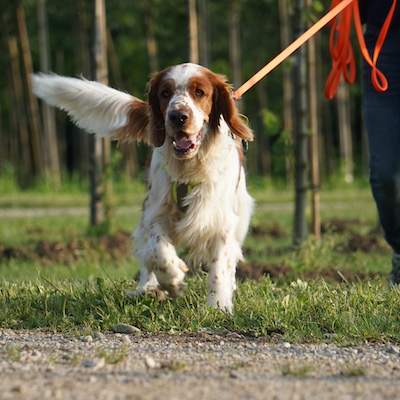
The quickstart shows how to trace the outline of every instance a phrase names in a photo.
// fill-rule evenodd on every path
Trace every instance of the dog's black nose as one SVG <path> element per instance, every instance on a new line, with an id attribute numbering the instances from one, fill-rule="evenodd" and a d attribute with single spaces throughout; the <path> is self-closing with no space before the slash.
<path id="1" fill-rule="evenodd" d="M 171 122 L 175 125 L 179 127 L 183 126 L 185 124 L 189 117 L 189 115 L 186 111 L 178 110 L 174 110 L 169 113 L 169 118 Z"/>

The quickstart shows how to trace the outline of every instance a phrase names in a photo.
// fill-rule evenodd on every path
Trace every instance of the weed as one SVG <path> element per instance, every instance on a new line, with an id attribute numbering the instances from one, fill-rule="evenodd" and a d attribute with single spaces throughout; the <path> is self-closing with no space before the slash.
<path id="1" fill-rule="evenodd" d="M 128 352 L 128 348 L 126 346 L 122 346 L 112 350 L 108 350 L 103 348 L 98 348 L 97 351 L 97 356 L 101 358 L 104 358 L 106 363 L 109 364 L 117 364 L 125 360 L 127 356 Z"/>
<path id="2" fill-rule="evenodd" d="M 342 370 L 340 374 L 343 376 L 350 377 L 359 377 L 368 375 L 366 370 L 363 366 L 357 365 L 351 365 L 349 364 Z"/>
<path id="3" fill-rule="evenodd" d="M 286 363 L 282 365 L 281 369 L 282 375 L 287 376 L 291 376 L 299 378 L 304 378 L 310 374 L 310 373 L 314 368 L 313 366 L 304 364 L 296 365 L 294 366 L 289 363 Z"/>
<path id="4" fill-rule="evenodd" d="M 174 360 L 170 361 L 161 363 L 161 368 L 176 372 L 179 371 L 183 371 L 187 369 L 188 368 L 186 364 L 181 361 L 177 360 Z"/>
<path id="5" fill-rule="evenodd" d="M 4 353 L 4 357 L 6 360 L 15 361 L 13 362 L 20 361 L 21 357 L 21 349 L 18 347 L 11 346 L 13 347 L 11 347 L 7 346 L 4 350 L 3 348 L 1 352 Z"/>

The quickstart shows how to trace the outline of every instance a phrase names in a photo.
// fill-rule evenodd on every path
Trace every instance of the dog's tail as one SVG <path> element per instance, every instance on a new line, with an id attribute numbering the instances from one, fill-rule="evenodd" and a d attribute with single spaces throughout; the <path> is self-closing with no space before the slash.
<path id="1" fill-rule="evenodd" d="M 123 92 L 111 88 L 98 82 L 81 79 L 60 76 L 53 74 L 33 74 L 32 79 L 33 93 L 50 105 L 66 111 L 76 125 L 90 133 L 95 133 L 103 137 L 109 137 L 122 140 L 132 139 L 149 143 L 147 128 L 148 124 L 148 103 Z"/>

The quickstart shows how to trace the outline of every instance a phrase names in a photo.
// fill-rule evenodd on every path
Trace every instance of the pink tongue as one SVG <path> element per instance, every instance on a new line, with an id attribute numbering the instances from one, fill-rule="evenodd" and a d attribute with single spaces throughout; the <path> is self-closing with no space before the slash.
<path id="1" fill-rule="evenodd" d="M 176 145 L 180 148 L 184 150 L 185 150 L 189 149 L 192 145 L 196 143 L 196 135 L 187 136 L 183 135 L 181 137 L 177 137 L 176 140 Z"/>

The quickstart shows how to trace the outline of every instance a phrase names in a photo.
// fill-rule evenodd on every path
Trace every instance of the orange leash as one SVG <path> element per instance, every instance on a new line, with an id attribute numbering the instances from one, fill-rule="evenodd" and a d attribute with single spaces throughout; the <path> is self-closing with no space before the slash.
<path id="1" fill-rule="evenodd" d="M 354 54 L 350 41 L 351 21 L 353 15 L 354 18 L 356 33 L 362 54 L 365 59 L 372 68 L 371 75 L 372 83 L 376 90 L 382 92 L 387 90 L 388 84 L 387 80 L 383 73 L 377 68 L 377 62 L 393 17 L 398 0 L 394 0 L 387 17 L 382 27 L 376 43 L 372 58 L 367 49 L 364 38 L 358 5 L 358 0 L 332 0 L 331 8 L 329 12 L 266 65 L 233 93 L 233 99 L 238 100 L 246 92 L 280 64 L 302 45 L 326 25 L 330 23 L 331 28 L 329 44 L 332 60 L 332 69 L 328 77 L 325 88 L 325 97 L 333 99 L 342 74 L 346 83 L 353 83 L 356 76 L 356 70 Z"/>
<path id="2" fill-rule="evenodd" d="M 257 83 L 287 58 L 302 45 L 326 25 L 341 12 L 353 2 L 357 0 L 343 0 L 338 2 L 327 14 L 318 21 L 285 49 L 280 53 L 265 66 L 233 93 L 234 100 L 237 100 L 241 98 L 244 93 Z"/>
<path id="3" fill-rule="evenodd" d="M 353 15 L 358 40 L 362 55 L 371 67 L 371 77 L 372 83 L 375 89 L 380 92 L 386 91 L 388 87 L 388 83 L 386 78 L 382 72 L 377 68 L 377 62 L 391 23 L 396 6 L 397 0 L 394 0 L 389 12 L 379 34 L 374 50 L 372 59 L 369 53 L 365 43 L 357 0 L 349 7 L 343 10 L 339 18 L 337 14 L 330 22 L 331 29 L 329 42 L 329 46 L 332 58 L 332 68 L 327 80 L 324 94 L 328 99 L 332 99 L 336 92 L 342 74 L 345 82 L 350 83 L 354 82 L 356 74 L 355 60 L 353 50 L 350 42 L 351 20 Z M 340 0 L 333 0 L 331 7 L 332 9 L 342 2 Z"/>

